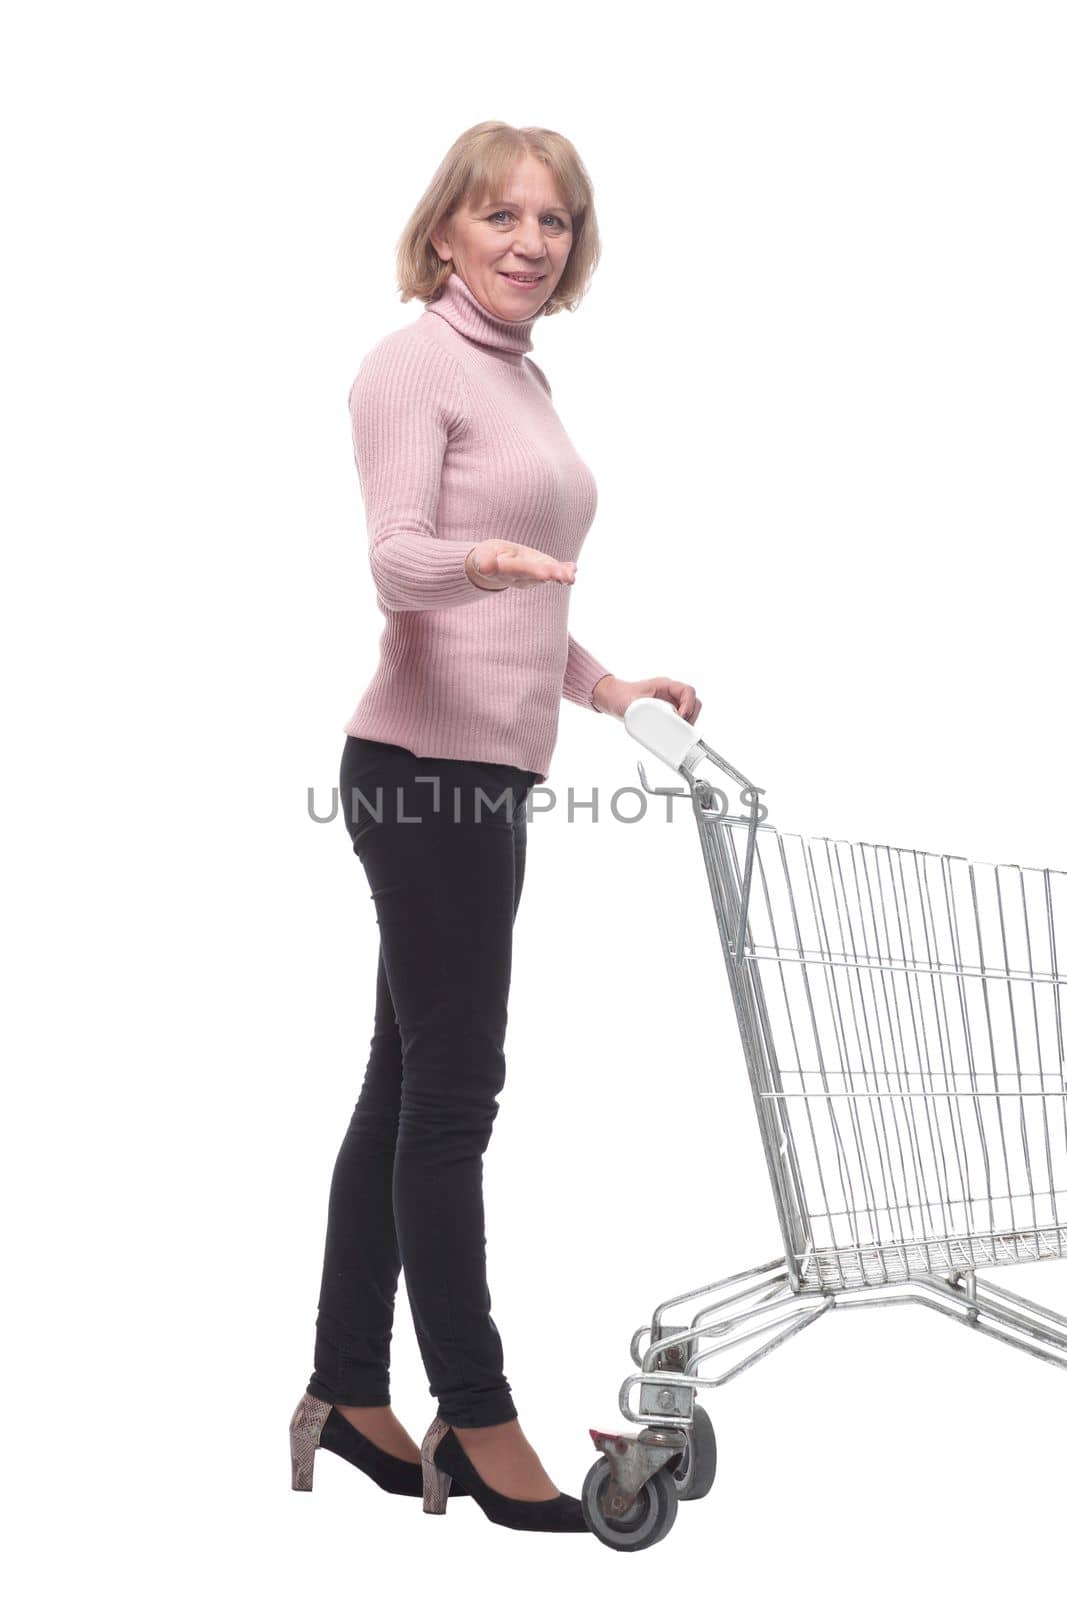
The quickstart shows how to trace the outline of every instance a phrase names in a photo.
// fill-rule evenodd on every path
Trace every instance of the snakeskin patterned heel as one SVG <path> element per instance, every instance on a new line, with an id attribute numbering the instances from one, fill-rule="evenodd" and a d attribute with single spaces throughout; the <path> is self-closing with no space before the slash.
<path id="1" fill-rule="evenodd" d="M 306 1393 L 300 1399 L 290 1423 L 290 1445 L 293 1490 L 312 1490 L 315 1453 L 323 1449 L 348 1461 L 385 1491 L 392 1494 L 413 1497 L 424 1496 L 423 1462 L 400 1458 L 382 1449 L 353 1425 L 335 1406 Z M 464 1496 L 469 1492 L 454 1480 L 450 1489 L 453 1496 Z"/>
<path id="2" fill-rule="evenodd" d="M 423 1512 L 434 1514 L 445 1514 L 448 1497 L 452 1482 L 451 1476 L 435 1464 L 433 1455 L 439 1441 L 449 1430 L 449 1425 L 436 1417 L 425 1436 L 420 1449 L 423 1478 Z"/>
<path id="3" fill-rule="evenodd" d="M 306 1393 L 301 1398 L 291 1419 L 289 1432 L 293 1490 L 312 1491 L 315 1453 L 319 1445 L 323 1427 L 332 1409 L 331 1405 Z"/>

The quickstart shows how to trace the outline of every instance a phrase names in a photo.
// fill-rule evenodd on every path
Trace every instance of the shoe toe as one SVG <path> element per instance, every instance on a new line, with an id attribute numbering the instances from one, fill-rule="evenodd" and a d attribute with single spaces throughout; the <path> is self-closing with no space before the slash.
<path id="1" fill-rule="evenodd" d="M 590 1530 L 584 1514 L 581 1499 L 563 1493 L 561 1511 L 561 1525 L 568 1531 L 590 1532 Z"/>

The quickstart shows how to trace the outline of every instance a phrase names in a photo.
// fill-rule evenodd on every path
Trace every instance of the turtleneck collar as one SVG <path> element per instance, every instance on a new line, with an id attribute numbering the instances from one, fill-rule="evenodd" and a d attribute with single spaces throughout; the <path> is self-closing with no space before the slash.
<path id="1" fill-rule="evenodd" d="M 454 269 L 447 279 L 438 298 L 426 304 L 425 311 L 440 316 L 465 337 L 480 345 L 493 349 L 520 355 L 532 350 L 532 329 L 541 311 L 522 321 L 511 321 L 499 318 L 487 312 L 475 295 Z"/>

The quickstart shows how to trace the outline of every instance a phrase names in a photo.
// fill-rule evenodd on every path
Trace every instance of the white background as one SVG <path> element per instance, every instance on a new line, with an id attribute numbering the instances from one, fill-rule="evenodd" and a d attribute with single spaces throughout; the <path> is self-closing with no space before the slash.
<path id="1" fill-rule="evenodd" d="M 605 256 L 583 306 L 538 324 L 534 353 L 601 494 L 570 605 L 573 632 L 621 678 L 666 673 L 697 685 L 703 737 L 758 782 L 783 828 L 1065 868 L 1063 710 L 1066 29 L 1061 5 L 900 3 L 609 6 L 185 4 L 16 7 L 4 25 L 5 251 L 3 429 L 9 466 L 3 608 L 9 1101 L 3 1162 L 8 1242 L 6 1506 L 19 1539 L 19 1593 L 237 1594 L 536 1593 L 567 1578 L 626 1594 L 697 1582 L 718 1594 L 962 1592 L 985 1597 L 1061 1583 L 1065 1375 L 917 1307 L 828 1317 L 707 1400 L 721 1441 L 718 1483 L 655 1550 L 623 1560 L 591 1538 L 561 1541 L 492 1528 L 470 1500 L 433 1519 L 323 1453 L 313 1496 L 289 1491 L 286 1424 L 309 1375 L 329 1173 L 366 1064 L 377 935 L 367 886 L 342 828 L 309 820 L 308 788 L 328 811 L 347 717 L 374 667 L 379 632 L 344 401 L 364 351 L 422 308 L 400 305 L 392 275 L 395 240 L 453 138 L 486 117 L 555 128 L 573 139 L 594 181 Z M 535 822 L 516 937 L 506 1087 L 485 1167 L 492 1304 L 523 1426 L 557 1482 L 576 1493 L 593 1455 L 586 1429 L 615 1427 L 630 1335 L 661 1298 L 777 1255 L 776 1222 L 691 816 L 566 821 L 566 799 L 635 783 L 638 750 L 619 723 L 564 703 L 550 780 L 557 811 Z M 433 1415 L 400 1284 L 393 1406 L 417 1439 Z M 1002 1272 L 998 1281 L 1067 1311 L 1067 1265 Z"/>

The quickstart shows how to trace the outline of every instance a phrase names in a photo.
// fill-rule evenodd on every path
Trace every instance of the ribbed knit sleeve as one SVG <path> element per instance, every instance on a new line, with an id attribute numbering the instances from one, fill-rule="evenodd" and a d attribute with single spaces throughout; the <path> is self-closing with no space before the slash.
<path id="1" fill-rule="evenodd" d="M 599 679 L 608 674 L 608 670 L 568 633 L 568 649 L 562 693 L 563 698 L 579 705 L 599 711 L 592 701 L 592 691 Z"/>
<path id="2" fill-rule="evenodd" d="M 478 587 L 466 576 L 465 558 L 478 541 L 438 538 L 436 521 L 443 462 L 450 438 L 465 428 L 463 377 L 454 359 L 429 340 L 399 339 L 392 335 L 381 341 L 364 359 L 349 394 L 353 449 L 366 513 L 370 566 L 382 605 L 390 611 L 420 611 L 486 602 L 495 591 Z"/>

